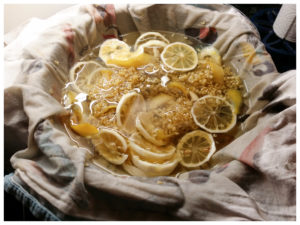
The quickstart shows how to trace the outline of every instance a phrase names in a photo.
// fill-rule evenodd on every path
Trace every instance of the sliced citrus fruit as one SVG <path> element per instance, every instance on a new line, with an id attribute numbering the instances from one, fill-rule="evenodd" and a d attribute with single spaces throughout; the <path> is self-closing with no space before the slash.
<path id="1" fill-rule="evenodd" d="M 66 108 L 68 108 L 72 107 L 72 106 L 76 101 L 76 99 L 75 98 L 78 93 L 71 90 L 68 90 L 65 94 L 63 98 L 63 103 Z"/>
<path id="2" fill-rule="evenodd" d="M 191 113 L 196 124 L 203 129 L 211 133 L 224 133 L 228 131 L 234 127 L 236 123 L 236 114 L 234 113 L 234 109 L 232 105 L 227 101 L 223 98 L 214 96 L 207 95 L 202 97 L 195 101 L 191 110 Z"/>
<path id="3" fill-rule="evenodd" d="M 126 132 L 130 133 L 135 130 L 136 124 L 136 118 L 138 113 L 146 110 L 146 105 L 144 99 L 142 95 L 135 92 L 129 92 L 121 97 L 116 109 L 116 114 L 117 122 L 118 126 L 125 130 Z"/>
<path id="4" fill-rule="evenodd" d="M 146 161 L 142 159 L 137 155 L 131 152 L 131 159 L 134 165 L 141 170 L 146 174 L 149 176 L 163 176 L 168 175 L 174 170 L 177 165 L 179 161 L 179 158 L 177 154 L 174 154 L 172 158 L 162 163 L 154 163 Z"/>
<path id="5" fill-rule="evenodd" d="M 201 50 L 198 54 L 199 58 L 200 59 L 204 59 L 209 60 L 221 66 L 222 64 L 222 60 L 220 54 L 218 50 L 212 46 L 207 46 L 209 47 L 206 47 L 202 49 Z"/>
<path id="6" fill-rule="evenodd" d="M 102 83 L 105 87 L 105 82 L 111 80 L 113 72 L 111 69 L 105 68 L 100 68 L 96 70 L 89 76 L 88 77 L 86 83 L 89 85 L 94 85 L 97 81 Z M 100 78 L 102 79 L 99 79 Z"/>
<path id="7" fill-rule="evenodd" d="M 73 131 L 80 135 L 81 136 L 87 137 L 92 136 L 98 134 L 98 129 L 94 126 L 88 123 L 83 123 L 79 124 L 74 124 L 70 125 Z"/>
<path id="8" fill-rule="evenodd" d="M 142 48 L 143 48 L 145 53 L 152 55 L 156 57 L 159 57 L 160 53 L 162 52 L 164 48 L 167 44 L 167 43 L 162 41 L 156 40 L 151 40 L 139 46 Z"/>
<path id="9" fill-rule="evenodd" d="M 196 130 L 191 132 L 190 132 L 183 136 L 178 143 L 177 148 L 178 153 L 181 157 L 181 164 L 186 167 L 196 167 L 201 165 L 208 161 L 215 151 L 216 149 L 214 141 L 212 135 L 200 130 Z"/>
<path id="10" fill-rule="evenodd" d="M 108 60 L 112 58 L 115 55 L 126 53 L 130 51 L 130 47 L 124 42 L 114 38 L 115 39 L 109 39 L 103 42 L 100 48 L 99 53 L 99 57 L 106 63 L 104 64 L 108 64 Z"/>
<path id="11" fill-rule="evenodd" d="M 162 130 L 161 132 L 161 128 L 158 128 L 153 125 L 151 112 L 142 112 L 141 114 L 140 112 L 136 119 L 136 126 L 137 130 L 141 133 L 144 138 L 150 142 L 158 146 L 162 146 L 168 144 L 167 137 L 164 136 Z"/>
<path id="12" fill-rule="evenodd" d="M 106 129 L 102 129 L 96 137 L 92 139 L 92 142 L 94 146 L 96 151 L 101 155 L 108 161 L 113 164 L 119 165 L 123 163 L 128 157 L 127 153 L 126 155 L 127 145 L 126 140 L 117 132 L 113 130 L 104 128 Z"/>
<path id="13" fill-rule="evenodd" d="M 111 58 L 107 59 L 107 65 L 114 65 L 122 67 L 127 67 L 125 68 L 132 67 L 137 67 L 151 63 L 153 60 L 153 56 L 146 53 L 144 53 L 144 49 L 142 48 L 138 48 L 137 50 L 133 52 L 129 51 L 118 52 L 112 55 L 111 54 Z"/>
<path id="14" fill-rule="evenodd" d="M 134 165 L 133 164 L 131 161 L 132 160 L 127 159 L 122 165 L 123 169 L 128 173 L 133 176 L 143 177 L 147 177 L 151 175 L 146 174 L 145 172 L 138 168 Z"/>
<path id="15" fill-rule="evenodd" d="M 168 105 L 174 103 L 174 98 L 172 96 L 162 93 L 161 93 L 149 99 L 148 98 L 147 105 L 148 110 L 151 110 L 167 106 Z"/>
<path id="16" fill-rule="evenodd" d="M 192 70 L 197 66 L 198 62 L 198 58 L 196 50 L 192 47 L 184 43 L 180 42 L 175 42 L 166 46 L 161 54 L 161 59 L 166 66 L 171 69 L 175 71 L 187 71 Z"/>
<path id="17" fill-rule="evenodd" d="M 219 65 L 211 61 L 206 62 L 208 63 L 209 67 L 212 72 L 213 78 L 216 83 L 222 84 L 224 83 L 224 79 L 225 73 L 222 67 L 222 66 Z"/>
<path id="18" fill-rule="evenodd" d="M 144 139 L 140 134 L 136 133 L 134 133 L 129 139 L 129 147 L 133 152 L 139 156 L 152 162 L 159 162 L 170 159 L 173 155 L 174 154 L 176 149 L 175 147 L 171 145 L 160 147 L 153 144 Z"/>
<path id="19" fill-rule="evenodd" d="M 134 49 L 138 49 L 139 46 L 149 41 L 156 40 L 160 41 L 164 43 L 169 44 L 169 40 L 166 38 L 161 34 L 157 32 L 147 32 L 139 36 L 139 39 L 138 37 L 135 43 L 134 48 Z"/>
<path id="20" fill-rule="evenodd" d="M 243 99 L 242 101 L 242 95 L 240 91 L 235 89 L 229 89 L 226 94 L 226 97 L 232 104 L 233 105 L 235 114 L 239 114 Z"/>
<path id="21" fill-rule="evenodd" d="M 196 93 L 192 92 L 194 91 L 189 91 L 189 94 L 191 101 L 195 102 L 193 101 L 195 101 L 199 98 Z"/>
<path id="22" fill-rule="evenodd" d="M 94 61 L 89 61 L 85 62 L 80 62 L 76 64 L 71 68 L 70 73 L 70 80 L 73 87 L 77 92 L 82 92 L 87 93 L 89 90 L 89 85 L 88 81 L 93 72 L 101 68 L 101 65 L 97 63 Z"/>
<path id="23" fill-rule="evenodd" d="M 102 110 L 102 113 L 105 113 L 113 109 L 116 109 L 117 105 L 110 105 L 106 107 Z"/>
<path id="24" fill-rule="evenodd" d="M 179 90 L 186 96 L 188 95 L 188 90 L 183 83 L 176 81 L 171 81 L 167 83 L 167 87 L 169 88 L 173 88 Z"/>

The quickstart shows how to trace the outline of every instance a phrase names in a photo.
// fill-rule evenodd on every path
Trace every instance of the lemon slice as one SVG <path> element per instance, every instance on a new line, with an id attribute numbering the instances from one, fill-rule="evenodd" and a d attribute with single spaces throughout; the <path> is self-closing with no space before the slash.
<path id="1" fill-rule="evenodd" d="M 132 163 L 130 160 L 126 160 L 122 165 L 123 169 L 128 173 L 133 176 L 144 177 L 148 177 L 151 176 L 145 173 L 145 172 L 138 168 L 134 165 Z"/>
<path id="2" fill-rule="evenodd" d="M 114 38 L 115 39 L 109 39 L 103 42 L 100 48 L 99 53 L 99 57 L 106 63 L 104 64 L 108 64 L 108 60 L 112 58 L 115 55 L 123 54 L 128 52 L 130 51 L 130 47 L 124 42 Z"/>
<path id="3" fill-rule="evenodd" d="M 142 113 L 139 113 L 139 114 L 136 119 L 136 126 L 137 130 L 141 133 L 144 138 L 155 145 L 160 146 L 166 145 L 168 143 L 164 136 L 157 136 L 155 137 L 154 133 L 159 133 L 159 128 L 156 128 L 152 123 L 150 117 L 150 112 L 146 112 Z"/>
<path id="4" fill-rule="evenodd" d="M 100 77 L 101 78 L 100 82 L 103 84 L 107 81 L 111 80 L 113 72 L 111 69 L 107 68 L 100 68 L 96 70 L 89 76 L 88 77 L 86 83 L 89 85 L 94 85 L 97 81 Z"/>
<path id="5" fill-rule="evenodd" d="M 180 90 L 186 97 L 188 95 L 188 91 L 187 87 L 185 87 L 183 83 L 176 81 L 171 81 L 169 83 L 168 81 L 167 87 L 169 88 L 176 89 Z"/>
<path id="6" fill-rule="evenodd" d="M 83 123 L 79 124 L 74 124 L 70 125 L 73 131 L 80 135 L 81 136 L 87 137 L 92 136 L 98 133 L 98 129 L 94 126 L 88 123 Z"/>
<path id="7" fill-rule="evenodd" d="M 124 95 L 123 95 L 118 104 L 116 110 L 117 125 L 123 129 L 127 132 L 130 133 L 135 130 L 136 124 L 136 118 L 138 113 L 146 110 L 146 105 L 143 96 L 135 92 L 130 92 Z"/>
<path id="8" fill-rule="evenodd" d="M 76 64 L 71 68 L 70 73 L 70 80 L 72 85 L 75 90 L 75 91 L 79 92 L 88 93 L 90 83 L 88 82 L 90 78 L 94 71 L 99 70 L 97 69 L 101 68 L 101 65 L 93 61 L 89 61 L 85 62 L 80 62 Z"/>
<path id="9" fill-rule="evenodd" d="M 197 66 L 198 62 L 198 58 L 196 50 L 192 47 L 184 43 L 180 42 L 176 42 L 166 46 L 161 54 L 161 59 L 164 64 L 171 69 L 175 71 L 188 71 L 192 70 Z"/>
<path id="10" fill-rule="evenodd" d="M 149 176 L 163 176 L 168 175 L 174 170 L 177 165 L 179 161 L 179 158 L 177 154 L 174 154 L 172 158 L 162 163 L 153 163 L 143 160 L 138 156 L 133 153 L 131 153 L 131 158 L 134 165 L 141 170 L 146 174 Z"/>
<path id="11" fill-rule="evenodd" d="M 197 94 L 192 91 L 189 91 L 189 95 L 192 102 L 196 101 L 199 97 L 198 98 Z"/>
<path id="12" fill-rule="evenodd" d="M 143 48 L 145 53 L 152 55 L 156 57 L 159 57 L 160 53 L 162 52 L 164 48 L 167 44 L 167 43 L 162 41 L 156 40 L 151 40 L 139 46 L 142 48 Z"/>
<path id="13" fill-rule="evenodd" d="M 136 41 L 134 47 L 134 49 L 138 49 L 139 46 L 149 41 L 156 40 L 160 41 L 166 44 L 169 44 L 169 40 L 166 38 L 161 34 L 157 32 L 147 32 L 143 34 L 139 36 L 139 37 Z"/>
<path id="14" fill-rule="evenodd" d="M 198 126 L 211 133 L 224 133 L 228 131 L 234 127 L 236 123 L 236 114 L 234 113 L 234 109 L 232 105 L 227 101 L 223 98 L 214 96 L 207 95 L 195 101 L 191 110 L 191 113 L 195 122 Z"/>
<path id="15" fill-rule="evenodd" d="M 235 89 L 229 89 L 226 94 L 226 97 L 229 101 L 233 105 L 235 114 L 239 114 L 243 99 L 242 101 L 242 95 L 240 91 Z"/>
<path id="16" fill-rule="evenodd" d="M 199 59 L 203 60 L 203 59 L 212 61 L 213 62 L 221 66 L 222 64 L 222 60 L 220 54 L 218 50 L 212 46 L 207 46 L 209 47 L 206 47 L 202 49 L 201 50 L 199 54 L 198 52 Z"/>
<path id="17" fill-rule="evenodd" d="M 171 96 L 163 93 L 161 93 L 149 99 L 148 98 L 147 105 L 148 110 L 151 110 L 164 107 L 169 105 L 170 104 L 174 104 L 174 97 Z"/>
<path id="18" fill-rule="evenodd" d="M 118 52 L 110 56 L 112 57 L 107 60 L 107 64 L 108 66 L 113 65 L 123 67 L 127 67 L 125 68 L 132 67 L 137 67 L 148 64 L 152 62 L 153 62 L 153 56 L 145 53 L 143 48 L 138 48 L 137 50 L 133 52 L 129 51 Z"/>
<path id="19" fill-rule="evenodd" d="M 181 155 L 181 160 L 180 162 L 183 166 L 188 167 L 196 167 L 201 165 L 208 161 L 215 151 L 216 149 L 214 141 L 212 135 L 200 130 L 196 130 L 189 133 L 188 133 L 182 137 L 177 146 L 177 152 L 178 150 L 180 157 Z"/>
<path id="20" fill-rule="evenodd" d="M 129 143 L 128 147 L 136 154 L 141 157 L 153 162 L 160 162 L 164 160 L 170 159 L 174 154 L 176 149 L 174 146 L 170 145 L 162 147 L 157 146 L 151 143 L 146 140 L 140 135 L 138 133 L 134 133 L 129 139 Z"/>
<path id="21" fill-rule="evenodd" d="M 96 151 L 101 155 L 108 161 L 113 164 L 119 165 L 123 163 L 128 157 L 127 153 L 126 155 L 127 145 L 126 140 L 118 133 L 116 131 L 108 129 L 102 129 L 96 137 L 92 139 L 92 142 L 94 146 Z"/>
<path id="22" fill-rule="evenodd" d="M 215 82 L 221 84 L 225 83 L 224 82 L 224 79 L 225 73 L 222 67 L 222 66 L 219 65 L 213 62 L 208 60 L 207 63 L 211 71 Z"/>

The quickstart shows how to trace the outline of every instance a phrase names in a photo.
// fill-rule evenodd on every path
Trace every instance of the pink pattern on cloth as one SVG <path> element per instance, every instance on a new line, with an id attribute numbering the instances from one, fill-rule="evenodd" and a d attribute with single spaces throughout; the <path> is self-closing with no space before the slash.
<path id="1" fill-rule="evenodd" d="M 63 30 L 66 36 L 65 35 L 68 44 L 67 49 L 69 56 L 68 60 L 69 66 L 73 65 L 75 58 L 74 43 L 75 33 L 72 28 L 70 24 L 66 23 L 63 29 Z"/>
<path id="2" fill-rule="evenodd" d="M 102 35 L 104 39 L 108 39 L 117 38 L 116 35 L 112 34 L 109 34 L 107 35 L 104 34 Z"/>
<path id="3" fill-rule="evenodd" d="M 254 155 L 258 152 L 264 141 L 264 139 L 265 135 L 271 131 L 271 129 L 270 127 L 266 127 L 258 136 L 256 136 L 254 140 L 245 148 L 240 157 L 239 160 L 243 162 L 252 167 L 254 167 L 253 164 Z"/>
<path id="4" fill-rule="evenodd" d="M 107 28 L 105 33 L 102 34 L 102 35 L 104 39 L 116 38 L 118 37 L 114 34 L 109 32 L 107 34 L 107 31 L 114 29 L 116 29 L 116 19 L 115 8 L 113 4 L 105 4 L 101 5 L 93 4 L 95 5 L 90 5 L 86 6 L 86 9 L 88 13 L 92 16 L 96 24 L 98 24 L 101 22 L 103 22 L 104 26 Z"/>
<path id="5" fill-rule="evenodd" d="M 88 12 L 93 18 L 96 24 L 98 24 L 103 21 L 105 26 L 108 27 L 113 24 L 116 24 L 116 20 L 115 9 L 113 4 L 109 4 L 105 5 L 90 5 L 86 6 L 86 8 Z"/>
<path id="6" fill-rule="evenodd" d="M 205 43 L 209 43 L 211 44 L 215 42 L 218 36 L 218 35 L 217 31 L 215 27 L 204 27 L 199 29 L 199 33 L 198 37 L 201 41 Z"/>
<path id="7" fill-rule="evenodd" d="M 104 22 L 105 26 L 107 26 L 111 25 L 116 24 L 116 18 L 114 5 L 110 4 L 107 4 L 105 7 L 106 15 L 104 17 Z"/>
<path id="8" fill-rule="evenodd" d="M 209 27 L 203 27 L 205 28 L 200 28 L 199 34 L 199 38 L 202 39 L 204 39 L 208 34 L 210 30 Z"/>
<path id="9" fill-rule="evenodd" d="M 94 5 L 88 5 L 87 4 L 86 9 L 88 12 L 93 18 L 96 24 L 100 23 L 100 21 L 101 23 L 103 19 L 102 17 L 98 11 L 95 7 Z"/>

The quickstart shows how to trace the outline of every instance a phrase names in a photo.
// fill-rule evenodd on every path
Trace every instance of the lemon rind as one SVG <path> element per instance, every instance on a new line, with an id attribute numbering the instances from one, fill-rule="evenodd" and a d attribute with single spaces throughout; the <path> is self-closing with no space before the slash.
<path id="1" fill-rule="evenodd" d="M 221 56 L 219 52 L 216 48 L 212 46 L 207 46 L 209 47 L 206 47 L 200 50 L 199 57 L 200 60 L 203 59 L 208 56 L 212 58 L 213 62 L 214 62 L 219 65 L 221 66 L 222 64 L 222 60 Z"/>
<path id="2" fill-rule="evenodd" d="M 181 140 L 185 138 L 189 135 L 190 136 L 192 136 L 192 134 L 195 134 L 200 132 L 207 136 L 210 140 L 211 146 L 209 153 L 204 160 L 203 160 L 198 163 L 185 163 L 181 157 L 181 159 L 180 161 L 181 165 L 186 166 L 184 167 L 191 168 L 198 167 L 209 161 L 213 154 L 215 153 L 216 149 L 215 143 L 213 138 L 212 135 L 204 131 L 198 130 L 197 130 L 190 132 L 183 136 Z M 180 140 L 177 146 L 178 146 L 182 143 L 181 142 Z M 180 155 L 181 155 L 180 151 L 178 151 Z"/>
<path id="3" fill-rule="evenodd" d="M 134 165 L 132 163 L 130 160 L 126 160 L 122 165 L 123 169 L 129 174 L 133 176 L 142 177 L 148 177 L 151 175 L 149 175 L 140 169 L 138 168 Z"/>
<path id="4" fill-rule="evenodd" d="M 116 112 L 117 124 L 120 128 L 124 128 L 123 125 L 122 121 L 121 120 L 121 111 L 122 107 L 127 100 L 134 96 L 139 96 L 143 99 L 143 103 L 141 107 L 141 111 L 145 111 L 146 109 L 146 104 L 142 95 L 141 95 L 136 92 L 130 92 L 122 96 L 116 108 Z"/>
<path id="5" fill-rule="evenodd" d="M 169 44 L 170 42 L 168 39 L 158 32 L 146 32 L 139 36 L 135 42 L 134 49 L 136 49 L 143 44 L 139 44 L 140 41 L 148 35 L 152 35 L 160 37 L 163 41 L 164 42 L 166 42 L 166 44 Z M 156 39 L 151 39 L 154 40 L 158 40 Z"/>
<path id="6" fill-rule="evenodd" d="M 161 140 L 157 140 L 149 134 L 143 126 L 139 118 L 139 115 L 136 119 L 136 126 L 137 130 L 141 133 L 144 138 L 150 142 L 158 146 L 162 146 L 167 144 L 165 142 Z"/>
<path id="7" fill-rule="evenodd" d="M 111 58 L 107 56 L 105 56 L 105 54 L 103 52 L 104 47 L 106 47 L 107 43 L 113 42 L 117 42 L 123 46 L 124 47 L 126 47 L 126 50 L 124 50 L 130 52 L 130 48 L 126 42 L 125 44 L 125 42 L 115 38 L 111 39 L 108 39 L 103 42 L 100 48 L 99 52 L 99 56 L 107 66 L 116 66 L 113 64 L 107 64 L 107 61 Z"/>
<path id="8" fill-rule="evenodd" d="M 168 175 L 175 169 L 178 164 L 179 160 L 177 159 L 176 155 L 173 156 L 174 160 L 166 163 L 157 164 L 148 162 L 140 159 L 139 156 L 132 154 L 132 162 L 135 166 L 143 171 L 146 171 L 147 174 L 155 176 L 163 176 Z"/>
<path id="9" fill-rule="evenodd" d="M 117 132 L 113 130 L 104 128 L 99 132 L 98 137 L 99 138 L 103 133 L 107 133 L 115 136 L 120 141 L 122 146 L 123 152 L 118 152 L 121 154 L 120 159 L 115 160 L 108 157 L 102 149 L 97 147 L 98 146 L 94 144 L 95 149 L 108 161 L 113 164 L 118 165 L 120 165 L 125 162 L 128 157 L 127 153 L 126 155 L 125 153 L 127 149 L 127 144 L 125 139 Z"/>
<path id="10" fill-rule="evenodd" d="M 160 153 L 152 152 L 141 147 L 132 141 L 130 141 L 128 145 L 128 147 L 138 155 L 139 155 L 145 158 L 148 158 L 160 160 L 166 160 L 172 158 L 172 157 L 176 150 L 176 148 L 174 147 L 169 151 L 165 153 Z"/>
<path id="11" fill-rule="evenodd" d="M 95 70 L 97 70 L 101 68 L 103 67 L 98 63 L 94 61 L 90 61 L 92 60 L 85 62 L 79 62 L 77 63 L 71 68 L 69 73 L 70 75 L 69 79 L 72 86 L 74 90 L 78 92 L 78 93 L 83 92 L 81 93 L 86 93 L 86 91 L 82 90 L 83 89 L 79 87 L 76 83 L 77 79 L 75 71 L 77 67 L 83 65 L 83 66 L 88 64 L 91 63 L 96 65 L 100 67 L 99 68 Z"/>
<path id="12" fill-rule="evenodd" d="M 165 47 L 160 56 L 161 59 L 164 65 L 170 69 L 176 71 L 186 72 L 195 69 L 198 64 L 198 56 L 196 50 L 192 47 L 182 42 L 173 42 Z M 165 52 L 171 47 L 175 45 L 181 45 L 185 46 L 185 47 L 190 49 L 193 53 L 196 59 L 194 63 L 191 67 L 187 68 L 176 68 L 167 64 L 165 59 L 164 56 Z"/>
<path id="13" fill-rule="evenodd" d="M 195 104 L 196 102 L 206 98 L 210 98 L 211 97 L 219 99 L 225 102 L 226 104 L 227 105 L 231 107 L 232 114 L 233 118 L 231 122 L 230 126 L 225 129 L 222 130 L 218 129 L 213 130 L 206 127 L 202 124 L 198 122 L 197 118 L 194 112 L 194 105 L 193 106 L 191 110 L 191 112 L 194 122 L 201 128 L 210 133 L 225 133 L 231 130 L 236 124 L 236 114 L 234 113 L 234 109 L 233 105 L 228 102 L 225 98 L 223 98 L 216 96 L 207 95 L 198 99 L 194 104 Z"/>

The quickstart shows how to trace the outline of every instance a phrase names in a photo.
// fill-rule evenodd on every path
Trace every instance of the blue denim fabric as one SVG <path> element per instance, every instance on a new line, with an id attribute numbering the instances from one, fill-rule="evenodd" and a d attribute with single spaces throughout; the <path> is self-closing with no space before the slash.
<path id="1" fill-rule="evenodd" d="M 4 181 L 4 190 L 8 193 L 14 195 L 16 199 L 20 201 L 22 203 L 24 207 L 27 207 L 34 216 L 39 219 L 47 221 L 59 221 L 60 219 L 44 206 L 34 197 L 29 193 L 19 184 L 13 179 L 14 174 L 12 173 L 10 174 L 5 176 Z"/>

